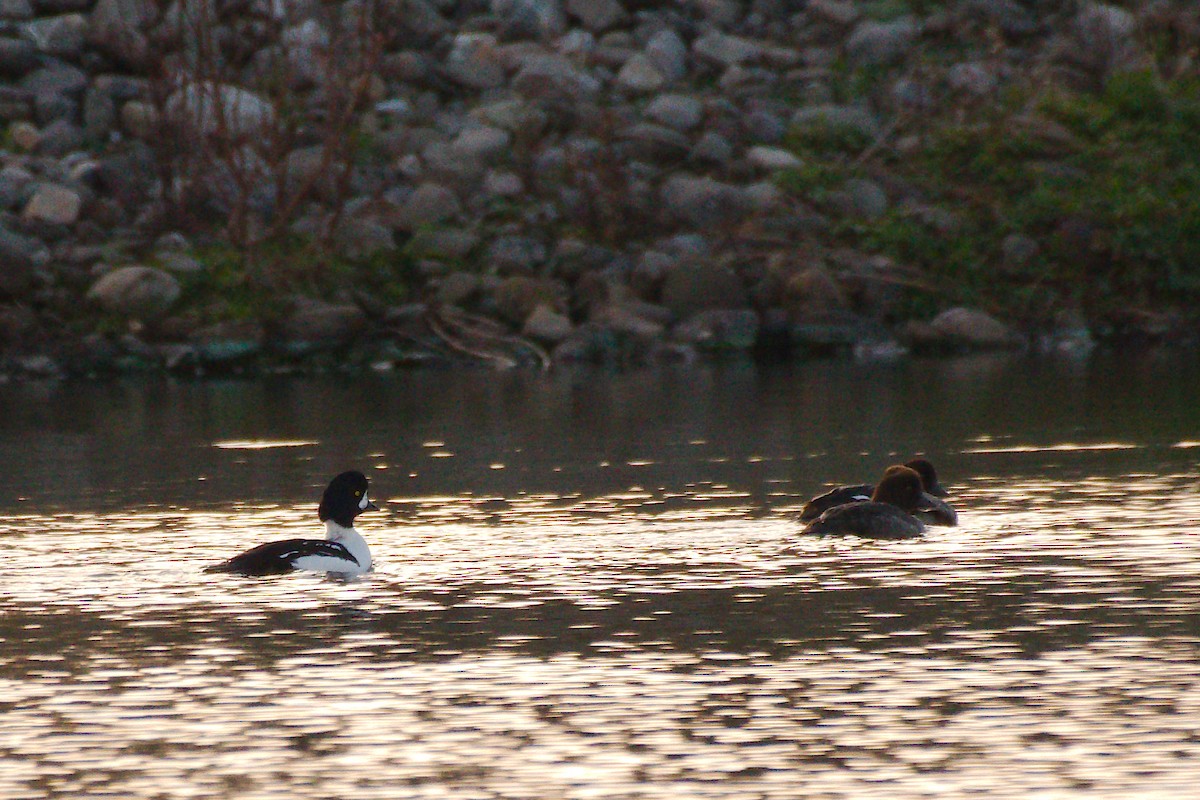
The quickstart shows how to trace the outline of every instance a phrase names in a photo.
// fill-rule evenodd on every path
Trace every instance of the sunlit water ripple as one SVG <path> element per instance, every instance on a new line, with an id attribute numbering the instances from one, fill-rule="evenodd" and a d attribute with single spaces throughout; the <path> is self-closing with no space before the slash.
<path id="1" fill-rule="evenodd" d="M 965 474 L 945 474 L 962 523 L 905 543 L 799 538 L 793 515 L 818 484 L 786 477 L 790 455 L 731 455 L 772 476 L 766 488 L 722 481 L 671 482 L 669 457 L 619 465 L 644 477 L 618 491 L 402 493 L 405 466 L 377 453 L 371 462 L 383 512 L 360 520 L 376 559 L 376 572 L 351 583 L 302 574 L 258 581 L 201 574 L 200 568 L 256 541 L 315 533 L 314 504 L 221 501 L 43 512 L 28 502 L 4 516 L 5 572 L 0 591 L 0 797 L 662 798 L 1185 797 L 1200 783 L 1200 561 L 1189 522 L 1200 515 L 1198 476 L 1187 447 L 1129 440 L 1116 450 L 1059 442 L 967 442 L 946 457 Z"/>

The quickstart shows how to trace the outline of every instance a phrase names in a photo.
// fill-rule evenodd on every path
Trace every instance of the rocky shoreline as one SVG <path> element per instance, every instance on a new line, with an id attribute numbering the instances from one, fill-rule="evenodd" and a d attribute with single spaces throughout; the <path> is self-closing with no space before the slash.
<path id="1" fill-rule="evenodd" d="M 1152 75 L 1150 94 L 1176 115 L 1173 85 L 1195 78 L 1200 12 L 1183 2 L 1117 5 L 1088 2 L 852 2 L 848 0 L 699 0 L 666 4 L 621 0 L 393 0 L 290 4 L 131 0 L 0 0 L 0 373 L 10 377 L 172 371 L 184 374 L 470 362 L 501 366 L 588 362 L 625 365 L 730 354 L 788 357 L 851 353 L 866 357 L 1008 348 L 1085 352 L 1098 342 L 1195 342 L 1188 250 L 1170 251 L 1163 266 L 1125 278 L 1142 253 L 1122 251 L 1104 211 L 1070 209 L 1020 222 L 1018 210 L 979 202 L 992 183 L 940 187 L 924 179 L 961 131 L 1019 138 L 1021 174 L 1071 180 L 1091 141 L 1087 119 L 1072 127 L 1069 104 L 1111 97 L 1116 75 Z M 974 226 L 985 232 L 950 253 L 939 249 Z"/>

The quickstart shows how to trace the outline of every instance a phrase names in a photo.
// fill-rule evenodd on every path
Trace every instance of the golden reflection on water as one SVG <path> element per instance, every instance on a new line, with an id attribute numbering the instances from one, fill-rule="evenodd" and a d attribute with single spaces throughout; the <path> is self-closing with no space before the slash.
<path id="1" fill-rule="evenodd" d="M 931 797 L 1186 796 L 1200 782 L 1200 628 L 1200 561 L 1190 525 L 1200 512 L 1195 473 L 1127 473 L 1038 478 L 980 472 L 950 483 L 962 524 L 906 542 L 800 539 L 791 516 L 811 488 L 775 478 L 766 510 L 757 496 L 719 481 L 667 488 L 647 479 L 601 496 L 540 492 L 501 497 L 450 493 L 392 497 L 360 526 L 377 559 L 376 573 L 346 584 L 307 574 L 257 581 L 202 575 L 200 567 L 262 540 L 320 534 L 310 504 L 8 516 L 0 627 L 0 797 L 173 796 L 322 797 L 682 798 Z M 1087 459 L 1089 453 L 1051 447 L 1020 451 Z M 428 441 L 430 458 L 446 445 Z"/>

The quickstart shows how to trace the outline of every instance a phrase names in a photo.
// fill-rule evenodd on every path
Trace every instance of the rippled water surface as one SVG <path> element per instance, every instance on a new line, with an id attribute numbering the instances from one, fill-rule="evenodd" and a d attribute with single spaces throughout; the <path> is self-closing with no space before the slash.
<path id="1" fill-rule="evenodd" d="M 1141 356 L 1073 362 L 979 359 L 866 366 L 831 362 L 784 369 L 725 366 L 610 375 L 435 372 L 257 382 L 68 384 L 0 387 L 4 567 L 0 590 L 0 797 L 629 798 L 1186 797 L 1200 787 L 1200 502 L 1200 367 L 1192 361 Z M 805 498 L 832 483 L 863 480 L 919 451 L 938 464 L 961 521 L 905 543 L 801 539 L 793 517 Z M 202 566 L 267 539 L 321 534 L 314 507 L 326 480 L 347 467 L 366 470 L 382 512 L 360 518 L 377 570 L 351 583 L 302 574 L 259 580 L 201 574 Z"/>

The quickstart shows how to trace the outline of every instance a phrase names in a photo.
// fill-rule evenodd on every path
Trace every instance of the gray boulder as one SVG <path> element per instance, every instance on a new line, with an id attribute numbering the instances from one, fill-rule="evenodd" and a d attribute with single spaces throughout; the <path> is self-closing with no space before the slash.
<path id="1" fill-rule="evenodd" d="M 876 65 L 885 64 L 900 60 L 908 54 L 920 33 L 920 27 L 912 17 L 903 17 L 889 22 L 865 21 L 856 26 L 846 43 L 846 52 L 852 62 L 859 65 Z"/>
<path id="2" fill-rule="evenodd" d="M 928 325 L 936 338 L 933 343 L 982 349 L 1013 346 L 1020 343 L 1020 338 L 1013 329 L 981 310 L 962 307 L 955 307 L 942 312 L 935 317 Z"/>
<path id="3" fill-rule="evenodd" d="M 461 204 L 453 191 L 439 184 L 433 183 L 425 183 L 418 187 L 407 199 L 399 210 L 394 221 L 399 229 L 411 231 L 426 225 L 438 224 L 454 218 L 461 212 Z"/>
<path id="4" fill-rule="evenodd" d="M 551 54 L 543 54 L 526 58 L 511 83 L 512 89 L 529 99 L 565 97 L 574 100 L 582 100 L 595 95 L 601 87 L 600 81 L 588 72 L 581 69 L 565 57 Z"/>
<path id="5" fill-rule="evenodd" d="M 707 177 L 697 177 L 685 174 L 675 174 L 668 178 L 661 188 L 660 197 L 664 212 L 668 217 L 699 227 L 703 227 L 736 221 L 745 209 L 745 199 L 739 187 Z"/>
<path id="6" fill-rule="evenodd" d="M 684 77 L 687 72 L 687 64 L 688 52 L 687 45 L 676 31 L 668 27 L 662 29 L 653 35 L 645 46 L 644 52 L 649 59 L 668 81 L 675 81 Z"/>
<path id="7" fill-rule="evenodd" d="M 254 134 L 275 121 L 275 111 L 270 102 L 254 93 L 236 86 L 205 81 L 197 81 L 177 90 L 168 97 L 165 104 L 166 113 L 169 118 L 200 135 L 211 135 L 223 132 L 232 137 L 237 137 Z"/>
<path id="8" fill-rule="evenodd" d="M 304 297 L 299 297 L 294 300 L 290 315 L 284 320 L 279 332 L 285 340 L 291 342 L 318 345 L 335 345 L 346 341 L 358 334 L 366 325 L 365 313 L 358 306 L 346 303 L 332 303 Z"/>
<path id="9" fill-rule="evenodd" d="M 626 13 L 619 0 L 566 0 L 565 8 L 568 14 L 579 21 L 582 26 L 593 33 L 597 33 L 613 27 L 625 18 Z"/>
<path id="10" fill-rule="evenodd" d="M 479 90 L 495 88 L 503 84 L 505 77 L 505 68 L 498 49 L 498 43 L 494 35 L 482 33 L 462 33 L 455 37 L 450 51 L 445 60 L 444 73 L 451 80 L 464 87 Z"/>
<path id="11" fill-rule="evenodd" d="M 87 299 L 95 303 L 108 312 L 142 320 L 152 320 L 162 316 L 174 305 L 181 293 L 181 286 L 176 278 L 164 271 L 146 266 L 128 266 L 115 269 L 104 275 L 94 283 L 87 293 Z"/>
<path id="12" fill-rule="evenodd" d="M 0 294 L 18 298 L 34 286 L 37 268 L 49 260 L 49 252 L 40 241 L 14 232 L 0 226 Z"/>
<path id="13" fill-rule="evenodd" d="M 703 104 L 699 99 L 686 95 L 672 94 L 658 95 L 646 107 L 643 112 L 644 116 L 654 121 L 671 128 L 682 131 L 691 130 L 699 125 L 703 117 Z"/>
<path id="14" fill-rule="evenodd" d="M 539 304 L 526 318 L 522 327 L 522 335 L 540 341 L 553 344 L 566 340 L 573 333 L 574 327 L 569 317 L 550 306 L 546 304 Z"/>
<path id="15" fill-rule="evenodd" d="M 727 266 L 706 259 L 695 261 L 680 261 L 668 267 L 661 289 L 662 304 L 673 313 L 676 319 L 688 319 L 697 312 L 713 309 L 733 309 L 746 308 L 748 304 L 747 292 L 741 278 Z"/>
<path id="16" fill-rule="evenodd" d="M 744 64 L 761 58 L 764 53 L 764 46 L 756 41 L 736 36 L 715 32 L 711 32 L 697 39 L 692 46 L 693 52 L 697 57 L 711 61 L 727 67 Z"/>
<path id="17" fill-rule="evenodd" d="M 652 93 L 661 89 L 667 82 L 667 78 L 647 55 L 638 53 L 630 57 L 620 69 L 616 77 L 616 84 L 627 91 L 641 93 Z"/>
<path id="18" fill-rule="evenodd" d="M 9 79 L 19 78 L 36 69 L 39 62 L 38 51 L 33 43 L 23 39 L 0 37 L 0 76 Z"/>
<path id="19" fill-rule="evenodd" d="M 83 201 L 81 195 L 73 189 L 55 183 L 45 183 L 38 186 L 23 210 L 22 217 L 27 221 L 59 225 L 70 225 L 78 220 Z"/>
<path id="20" fill-rule="evenodd" d="M 85 16 L 76 13 L 38 18 L 21 26 L 23 35 L 33 43 L 41 53 L 74 61 L 79 59 L 82 52 L 88 24 Z"/>

